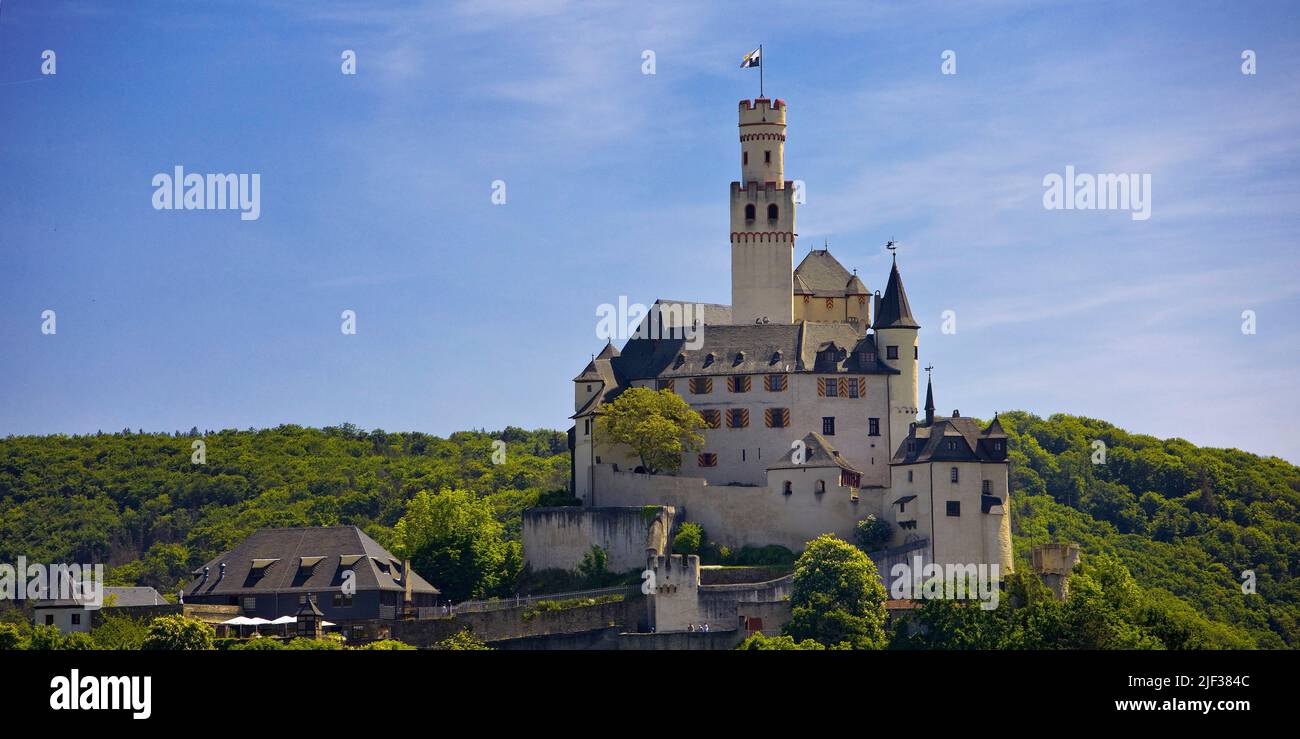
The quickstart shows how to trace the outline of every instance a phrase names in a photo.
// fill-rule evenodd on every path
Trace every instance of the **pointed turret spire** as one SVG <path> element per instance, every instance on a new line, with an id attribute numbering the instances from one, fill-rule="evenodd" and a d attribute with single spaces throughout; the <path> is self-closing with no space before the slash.
<path id="1" fill-rule="evenodd" d="M 874 329 L 891 328 L 920 328 L 911 313 L 909 304 L 896 262 L 892 266 L 886 289 L 880 303 L 874 324 Z"/>
<path id="2" fill-rule="evenodd" d="M 932 364 L 924 368 L 927 372 L 927 391 L 925 404 L 926 424 L 928 426 L 932 425 L 934 421 L 934 416 L 936 408 L 934 402 L 931 378 Z"/>

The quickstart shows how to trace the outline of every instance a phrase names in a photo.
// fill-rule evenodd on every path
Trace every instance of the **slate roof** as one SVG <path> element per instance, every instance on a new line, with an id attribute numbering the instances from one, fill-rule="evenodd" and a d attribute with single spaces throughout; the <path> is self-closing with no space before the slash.
<path id="1" fill-rule="evenodd" d="M 957 461 L 1006 462 L 1006 446 L 1004 442 L 1001 454 L 994 453 L 989 444 L 980 442 L 997 439 L 1005 441 L 1007 436 L 996 419 L 985 428 L 981 428 L 975 419 L 955 416 L 946 418 L 937 418 L 931 426 L 914 426 L 910 436 L 902 442 L 891 461 L 894 464 L 908 464 L 935 461 Z M 947 441 L 957 442 L 955 449 L 948 449 Z M 912 451 L 908 451 L 908 442 L 914 442 Z"/>
<path id="2" fill-rule="evenodd" d="M 834 258 L 827 249 L 810 251 L 804 258 L 794 272 L 796 287 L 800 283 L 814 295 L 823 297 L 842 296 L 846 295 L 846 288 L 855 277 Z M 866 287 L 862 287 L 862 294 L 866 293 Z"/>
<path id="3" fill-rule="evenodd" d="M 878 329 L 887 328 L 919 328 L 911 312 L 896 261 L 892 267 L 885 292 L 880 301 L 879 308 L 875 317 L 874 328 Z"/>
<path id="4" fill-rule="evenodd" d="M 870 374 L 895 374 L 899 372 L 881 361 L 872 336 L 863 336 L 850 324 L 839 322 L 801 322 L 796 324 L 760 324 L 709 326 L 699 334 L 699 347 L 691 350 L 684 339 L 634 339 L 627 342 L 621 355 L 610 362 L 620 386 L 636 380 L 810 371 Z M 816 364 L 817 353 L 832 346 L 844 350 L 841 358 L 831 367 Z M 874 353 L 874 361 L 866 362 L 865 352 Z"/>
<path id="5" fill-rule="evenodd" d="M 803 467 L 838 467 L 847 471 L 861 474 L 860 471 L 847 462 L 827 439 L 820 434 L 814 432 L 810 432 L 802 438 L 805 447 L 803 464 L 796 463 L 792 460 L 796 450 L 792 448 L 782 456 L 781 461 L 768 467 L 769 470 L 784 469 L 795 469 Z"/>
<path id="6" fill-rule="evenodd" d="M 132 607 L 166 605 L 167 601 L 154 588 L 145 586 L 105 586 L 102 594 L 104 607 Z M 46 608 L 83 607 L 85 599 L 52 599 L 39 601 L 35 607 Z"/>
<path id="7" fill-rule="evenodd" d="M 208 574 L 205 580 L 202 567 L 195 571 L 195 577 L 184 589 L 186 596 L 230 595 L 234 596 L 279 592 L 327 592 L 340 589 L 344 570 L 352 569 L 358 592 L 371 590 L 404 591 L 402 562 L 355 526 L 330 527 L 271 528 L 255 531 L 234 548 L 206 563 Z M 404 574 L 410 578 L 412 593 L 440 593 L 414 571 Z M 272 560 L 258 576 L 253 560 Z M 312 567 L 301 567 L 303 558 L 322 557 Z M 224 577 L 220 576 L 220 566 L 223 562 L 227 565 Z"/>

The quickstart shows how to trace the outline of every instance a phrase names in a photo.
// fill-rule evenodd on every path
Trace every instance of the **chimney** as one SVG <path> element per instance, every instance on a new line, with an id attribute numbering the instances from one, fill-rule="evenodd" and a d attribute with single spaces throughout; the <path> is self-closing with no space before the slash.
<path id="1" fill-rule="evenodd" d="M 412 591 L 411 578 L 410 561 L 408 557 L 403 562 L 404 596 L 404 602 L 409 606 L 412 601 Z"/>

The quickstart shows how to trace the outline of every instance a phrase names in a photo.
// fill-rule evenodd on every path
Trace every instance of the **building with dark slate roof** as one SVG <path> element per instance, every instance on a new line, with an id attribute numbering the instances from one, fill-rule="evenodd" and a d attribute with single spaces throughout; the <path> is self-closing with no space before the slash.
<path id="1" fill-rule="evenodd" d="M 778 544 L 801 550 L 806 541 L 827 530 L 850 540 L 858 523 L 871 515 L 892 523 L 891 549 L 911 548 L 936 561 L 1011 566 L 1005 434 L 996 420 L 986 427 L 959 415 L 935 418 L 932 387 L 928 387 L 925 419 L 919 420 L 920 326 L 907 295 L 897 260 L 892 258 L 882 291 L 871 292 L 856 270 L 846 269 L 825 244 L 806 253 L 795 268 L 797 198 L 793 181 L 785 180 L 783 155 L 788 107 L 783 100 L 742 100 L 738 109 L 742 180 L 730 184 L 731 306 L 658 300 L 634 336 L 618 347 L 608 342 L 574 379 L 574 426 L 570 431 L 574 494 L 588 506 L 668 505 L 702 525 L 714 541 L 733 547 Z M 705 420 L 704 445 L 683 454 L 677 475 L 651 475 L 628 450 L 602 440 L 598 421 L 605 407 L 636 387 L 676 393 Z"/>
<path id="2" fill-rule="evenodd" d="M 244 615 L 269 619 L 295 615 L 311 598 L 327 620 L 336 623 L 375 619 L 393 619 L 438 605 L 439 590 L 355 526 L 322 527 L 261 529 L 251 534 L 238 545 L 194 570 L 192 580 L 183 588 L 184 602 L 240 606 Z"/>

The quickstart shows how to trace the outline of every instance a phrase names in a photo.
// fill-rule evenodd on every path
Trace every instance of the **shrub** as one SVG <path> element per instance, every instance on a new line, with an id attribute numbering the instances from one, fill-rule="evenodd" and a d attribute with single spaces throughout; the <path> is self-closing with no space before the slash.
<path id="1" fill-rule="evenodd" d="M 339 650 L 343 649 L 343 645 L 340 639 L 329 636 L 318 639 L 307 638 L 301 637 L 295 638 L 288 642 L 286 648 L 293 650 Z"/>
<path id="2" fill-rule="evenodd" d="M 890 523 L 871 514 L 857 524 L 855 530 L 855 540 L 860 549 L 866 552 L 872 552 L 885 548 L 892 535 L 892 527 Z"/>
<path id="3" fill-rule="evenodd" d="M 206 650 L 214 648 L 215 633 L 213 627 L 201 621 L 178 615 L 156 617 L 150 623 L 141 646 L 145 650 Z"/>
<path id="4" fill-rule="evenodd" d="M 55 625 L 38 625 L 33 628 L 31 635 L 28 640 L 26 648 L 30 650 L 58 650 L 62 648 L 64 640 L 63 635 Z"/>
<path id="5" fill-rule="evenodd" d="M 102 614 L 102 620 L 90 633 L 97 649 L 104 650 L 141 650 L 147 631 L 147 626 L 143 621 L 123 615 L 114 615 L 105 610 Z"/>
<path id="6" fill-rule="evenodd" d="M 287 648 L 279 640 L 271 638 L 258 638 L 236 643 L 229 646 L 229 650 L 237 650 L 241 651 L 248 650 L 258 651 L 263 650 L 282 650 Z"/>
<path id="7" fill-rule="evenodd" d="M 66 635 L 63 640 L 62 649 L 67 650 L 81 651 L 86 650 L 93 650 L 97 648 L 90 634 L 85 632 L 71 632 Z"/>
<path id="8" fill-rule="evenodd" d="M 25 648 L 25 639 L 23 630 L 18 624 L 8 623 L 0 623 L 0 651 L 9 650 L 19 650 Z"/>
<path id="9" fill-rule="evenodd" d="M 686 522 L 681 525 L 672 543 L 672 552 L 686 555 L 693 554 L 698 555 L 705 538 L 703 529 L 697 523 Z"/>
<path id="10" fill-rule="evenodd" d="M 573 507 L 582 505 L 582 501 L 573 495 L 569 491 L 562 489 L 545 492 L 539 495 L 536 505 L 538 507 Z"/>
<path id="11" fill-rule="evenodd" d="M 368 650 L 401 651 L 408 650 L 414 650 L 417 648 L 397 640 L 390 639 L 386 639 L 369 643 L 359 649 Z"/>
<path id="12" fill-rule="evenodd" d="M 452 636 L 437 643 L 434 647 L 434 649 L 460 651 L 482 651 L 491 649 L 480 639 L 474 635 L 467 628 Z"/>

